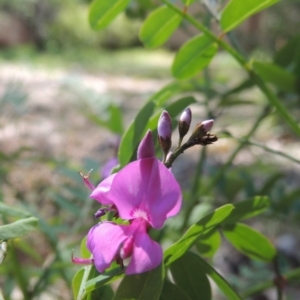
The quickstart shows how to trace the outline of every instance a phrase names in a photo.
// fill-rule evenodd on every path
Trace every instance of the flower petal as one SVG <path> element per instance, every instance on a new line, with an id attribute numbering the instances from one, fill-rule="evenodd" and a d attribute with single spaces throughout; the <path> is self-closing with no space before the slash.
<path id="1" fill-rule="evenodd" d="M 135 235 L 134 241 L 133 252 L 130 262 L 125 272 L 127 275 L 144 273 L 153 269 L 157 267 L 162 261 L 163 254 L 161 246 L 156 242 L 152 240 L 146 232 L 139 231 Z"/>
<path id="2" fill-rule="evenodd" d="M 149 129 L 146 134 L 140 143 L 137 152 L 137 159 L 143 159 L 148 158 L 155 157 L 155 149 L 153 140 L 152 133 Z"/>
<path id="3" fill-rule="evenodd" d="M 135 211 L 144 211 L 148 216 L 147 221 L 155 228 L 161 228 L 167 217 L 177 214 L 176 213 L 180 210 L 182 200 L 181 197 L 181 190 L 174 176 L 160 161 L 155 158 L 149 158 L 136 161 L 129 164 L 120 171 L 119 171 L 114 179 L 109 192 L 109 198 L 117 207 L 120 217 L 127 220 L 135 218 Z"/>
<path id="4" fill-rule="evenodd" d="M 102 272 L 110 266 L 116 255 L 120 247 L 120 245 L 124 240 L 128 238 L 124 231 L 124 227 L 126 227 L 130 230 L 129 226 L 120 226 L 110 222 L 104 222 L 96 225 L 91 228 L 88 234 L 87 239 L 87 247 L 93 255 L 95 267 L 100 272 Z"/>
<path id="5" fill-rule="evenodd" d="M 117 174 L 113 174 L 111 175 L 99 183 L 98 185 L 93 191 L 90 195 L 90 198 L 97 200 L 99 202 L 104 205 L 110 205 L 114 203 L 107 197 L 107 193 L 108 193 L 111 187 L 111 185 L 116 175 Z"/>

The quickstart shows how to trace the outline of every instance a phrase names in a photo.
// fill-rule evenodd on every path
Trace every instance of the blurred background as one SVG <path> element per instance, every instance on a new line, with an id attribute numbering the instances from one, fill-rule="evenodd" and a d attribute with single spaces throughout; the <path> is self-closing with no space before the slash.
<path id="1" fill-rule="evenodd" d="M 196 32 L 185 23 L 172 37 L 163 48 L 151 50 L 144 48 L 138 38 L 139 29 L 148 12 L 159 5 L 159 1 L 132 1 L 128 9 L 103 31 L 93 32 L 88 23 L 89 0 L 0 0 L 0 201 L 27 211 L 39 218 L 39 228 L 26 237 L 10 241 L 7 256 L 0 268 L 0 286 L 6 299 L 72 299 L 71 281 L 78 267 L 72 266 L 70 260 L 72 248 L 79 254 L 80 242 L 94 222 L 93 213 L 100 207 L 88 198 L 89 192 L 83 184 L 78 171 L 86 173 L 92 168 L 91 179 L 95 184 L 100 181 L 101 171 L 107 160 L 116 156 L 118 138 L 130 123 L 139 109 L 150 96 L 172 80 L 170 68 L 177 49 Z M 254 220 L 252 225 L 267 235 L 282 252 L 282 269 L 287 270 L 300 266 L 300 236 L 299 232 L 300 210 L 300 142 L 276 114 L 266 108 L 265 118 L 253 136 L 255 143 L 245 146 L 234 159 L 231 167 L 217 182 L 214 190 L 204 197 L 193 216 L 196 220 L 216 206 L 263 194 L 271 197 L 272 205 L 268 214 Z M 213 116 L 216 122 L 213 132 L 222 133 L 219 141 L 208 149 L 204 183 L 226 160 L 252 126 L 267 103 L 263 95 L 252 86 L 232 92 L 246 75 L 232 58 L 221 50 L 211 63 L 210 70 L 198 77 L 209 76 L 215 93 L 199 89 L 195 94 L 198 104 L 192 107 L 194 124 Z M 245 56 L 267 61 L 278 60 L 286 69 L 293 68 L 300 72 L 300 45 L 299 40 L 300 16 L 300 0 L 284 0 L 244 22 L 231 36 Z M 273 275 L 270 267 L 263 263 L 251 262 L 225 244 L 214 257 L 216 266 L 229 277 L 230 282 L 241 290 Z M 189 188 L 188 178 L 193 177 L 193 167 L 199 156 L 199 148 L 192 148 L 189 155 L 179 158 L 174 171 L 184 190 Z M 278 90 L 273 87 L 295 119 L 300 119 L 300 94 Z M 217 32 L 217 27 L 207 8 L 197 2 L 190 9 L 197 18 Z M 300 299 L 299 282 L 288 289 L 289 299 Z M 264 149 L 261 145 L 297 158 L 298 163 Z M 259 299 L 275 299 L 271 291 Z M 119 117 L 119 123 L 111 122 L 113 115 Z M 281 49 L 287 49 L 284 55 Z"/>

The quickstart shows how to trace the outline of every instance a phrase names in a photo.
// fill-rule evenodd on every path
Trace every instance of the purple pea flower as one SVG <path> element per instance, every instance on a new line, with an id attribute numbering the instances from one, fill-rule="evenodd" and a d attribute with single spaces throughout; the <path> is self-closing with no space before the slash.
<path id="1" fill-rule="evenodd" d="M 73 258 L 73 262 L 78 263 L 94 263 L 98 271 L 102 272 L 110 266 L 113 261 L 118 262 L 122 267 L 124 259 L 129 259 L 129 263 L 125 271 L 126 274 L 137 274 L 145 272 L 157 267 L 161 263 L 163 254 L 161 246 L 150 238 L 148 231 L 152 228 L 158 229 L 162 227 L 166 219 L 177 214 L 181 208 L 182 197 L 180 188 L 173 174 L 155 156 L 153 140 L 151 131 L 149 131 L 141 142 L 138 151 L 138 160 L 130 163 L 117 173 L 108 177 L 97 186 L 90 195 L 91 198 L 96 200 L 104 205 L 109 205 L 110 209 L 115 208 L 120 218 L 128 221 L 128 225 L 121 225 L 106 221 L 100 223 L 92 227 L 89 232 L 87 238 L 87 247 L 93 255 L 93 260 L 86 260 L 77 258 Z"/>

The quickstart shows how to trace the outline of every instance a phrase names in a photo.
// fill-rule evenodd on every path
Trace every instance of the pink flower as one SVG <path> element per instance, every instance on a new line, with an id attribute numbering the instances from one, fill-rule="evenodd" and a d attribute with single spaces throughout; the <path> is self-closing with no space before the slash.
<path id="1" fill-rule="evenodd" d="M 159 160 L 155 158 L 154 148 L 151 131 L 148 131 L 146 135 L 140 144 L 138 151 L 138 160 L 130 163 L 117 173 L 110 176 L 100 183 L 89 196 L 102 204 L 115 208 L 120 218 L 129 221 L 129 225 L 121 225 L 110 222 L 102 222 L 91 228 L 88 234 L 87 241 L 87 246 L 89 250 L 93 255 L 93 262 L 98 271 L 102 272 L 110 266 L 113 261 L 117 261 L 122 267 L 124 259 L 129 259 L 129 263 L 125 271 L 126 274 L 139 274 L 150 270 L 158 266 L 162 260 L 162 250 L 159 244 L 151 239 L 147 233 L 152 228 L 158 229 L 162 227 L 166 219 L 177 214 L 180 210 L 182 199 L 180 187 L 172 173 Z"/>

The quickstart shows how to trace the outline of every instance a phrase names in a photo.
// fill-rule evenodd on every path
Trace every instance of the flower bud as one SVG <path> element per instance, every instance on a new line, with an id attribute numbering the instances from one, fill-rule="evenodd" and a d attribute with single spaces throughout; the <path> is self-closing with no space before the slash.
<path id="1" fill-rule="evenodd" d="M 208 132 L 210 131 L 214 123 L 214 120 L 212 119 L 204 121 L 203 120 L 202 124 L 205 131 Z"/>
<path id="2" fill-rule="evenodd" d="M 191 122 L 192 118 L 192 114 L 190 108 L 186 108 L 182 114 L 181 115 L 179 121 L 179 131 L 180 137 L 184 137 L 187 133 L 190 127 Z"/>
<path id="3" fill-rule="evenodd" d="M 158 129 L 158 138 L 160 145 L 164 152 L 165 156 L 166 156 L 170 149 L 172 144 L 171 138 L 172 134 L 172 124 L 170 116 L 167 111 L 163 111 L 159 119 L 158 124 L 157 131 Z"/>
<path id="4" fill-rule="evenodd" d="M 210 119 L 212 120 L 207 120 L 197 124 L 193 132 L 188 141 L 193 141 L 191 140 L 199 139 L 205 136 L 212 127 L 214 122 L 214 120 Z"/>
<path id="5" fill-rule="evenodd" d="M 140 143 L 137 152 L 137 159 L 143 159 L 148 158 L 155 157 L 155 151 L 154 144 L 152 136 L 152 132 L 149 130 L 148 130 L 145 136 Z"/>

